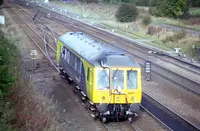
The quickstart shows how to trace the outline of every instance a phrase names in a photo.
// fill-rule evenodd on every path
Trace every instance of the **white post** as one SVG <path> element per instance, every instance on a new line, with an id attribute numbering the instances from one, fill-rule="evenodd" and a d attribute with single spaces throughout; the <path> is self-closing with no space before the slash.
<path id="1" fill-rule="evenodd" d="M 5 16 L 0 15 L 0 24 L 4 25 L 5 23 Z"/>

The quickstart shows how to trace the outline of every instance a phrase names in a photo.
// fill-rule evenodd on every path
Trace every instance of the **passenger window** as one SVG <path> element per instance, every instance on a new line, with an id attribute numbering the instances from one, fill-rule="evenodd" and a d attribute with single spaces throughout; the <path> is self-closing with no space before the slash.
<path id="1" fill-rule="evenodd" d="M 68 52 L 66 48 L 65 51 L 64 59 L 67 60 L 67 52 Z"/>
<path id="2" fill-rule="evenodd" d="M 76 55 L 72 54 L 72 63 L 71 63 L 73 68 L 75 68 L 75 56 Z"/>
<path id="3" fill-rule="evenodd" d="M 70 52 L 70 65 L 74 65 L 72 64 L 73 62 L 73 53 Z"/>
<path id="4" fill-rule="evenodd" d="M 75 56 L 75 69 L 77 72 L 77 62 L 78 58 L 79 57 Z"/>
<path id="5" fill-rule="evenodd" d="M 79 72 L 81 75 L 82 69 L 82 61 L 80 59 L 80 67 Z"/>
<path id="6" fill-rule="evenodd" d="M 88 66 L 87 71 L 87 81 L 89 81 L 90 73 L 90 68 Z"/>
<path id="7" fill-rule="evenodd" d="M 80 58 L 77 57 L 77 71 L 80 75 Z"/>
<path id="8" fill-rule="evenodd" d="M 70 51 L 68 49 L 67 56 L 67 61 L 69 64 L 70 60 Z"/>
<path id="9" fill-rule="evenodd" d="M 65 48 L 63 46 L 61 50 L 62 58 L 64 58 L 65 54 Z"/>

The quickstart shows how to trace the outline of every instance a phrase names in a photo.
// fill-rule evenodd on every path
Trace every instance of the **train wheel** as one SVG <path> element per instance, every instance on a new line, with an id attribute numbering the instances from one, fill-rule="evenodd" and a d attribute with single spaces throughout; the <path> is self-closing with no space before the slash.
<path id="1" fill-rule="evenodd" d="M 99 111 L 95 111 L 95 118 L 93 119 L 97 120 L 98 119 L 100 115 Z"/>
<path id="2" fill-rule="evenodd" d="M 133 119 L 132 117 L 128 117 L 128 122 L 131 123 L 132 123 Z"/>
<path id="3" fill-rule="evenodd" d="M 90 108 L 90 104 L 88 100 L 86 100 L 85 107 L 85 109 L 89 109 Z"/>
<path id="4" fill-rule="evenodd" d="M 99 117 L 101 122 L 104 123 L 106 123 L 107 119 L 104 117 L 101 116 Z"/>

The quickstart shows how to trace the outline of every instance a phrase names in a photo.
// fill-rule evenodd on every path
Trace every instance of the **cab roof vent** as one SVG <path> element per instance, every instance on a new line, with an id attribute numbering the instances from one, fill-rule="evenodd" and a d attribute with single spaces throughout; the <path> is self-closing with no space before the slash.
<path id="1" fill-rule="evenodd" d="M 76 35 L 83 35 L 83 32 L 71 32 L 68 34 L 73 35 L 75 36 Z"/>

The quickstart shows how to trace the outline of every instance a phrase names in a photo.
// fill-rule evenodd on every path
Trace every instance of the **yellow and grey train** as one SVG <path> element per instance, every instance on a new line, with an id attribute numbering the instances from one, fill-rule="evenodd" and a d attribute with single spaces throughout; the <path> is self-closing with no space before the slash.
<path id="1" fill-rule="evenodd" d="M 142 89 L 141 68 L 139 64 L 131 59 L 125 55 L 118 49 L 113 46 L 94 40 L 92 37 L 81 32 L 68 32 L 59 37 L 57 47 L 57 51 L 56 58 L 59 66 L 60 74 L 67 79 L 72 83 L 77 92 L 80 92 L 82 100 L 87 103 L 90 110 L 94 112 L 93 116 L 98 118 L 104 122 L 110 119 L 120 120 L 121 119 L 128 119 L 130 122 L 135 115 L 136 115 L 139 110 L 139 103 L 141 102 L 142 94 Z"/>

